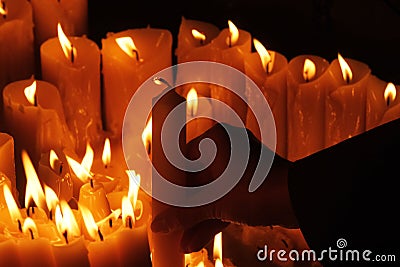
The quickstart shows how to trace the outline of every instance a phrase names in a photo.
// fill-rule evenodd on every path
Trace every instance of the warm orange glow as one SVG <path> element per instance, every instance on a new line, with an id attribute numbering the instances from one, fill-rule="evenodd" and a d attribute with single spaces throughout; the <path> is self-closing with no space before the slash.
<path id="1" fill-rule="evenodd" d="M 105 167 L 109 166 L 109 165 L 111 161 L 111 147 L 109 138 L 106 138 L 104 144 L 104 146 L 102 156 L 102 161 Z"/>
<path id="2" fill-rule="evenodd" d="M 388 106 L 396 99 L 396 88 L 394 84 L 392 83 L 388 83 L 385 89 L 384 94 L 384 98 Z"/>
<path id="3" fill-rule="evenodd" d="M 118 45 L 128 56 L 132 58 L 136 58 L 136 59 L 141 62 L 144 60 L 139 58 L 139 53 L 137 48 L 132 38 L 130 37 L 119 37 L 121 38 L 116 38 L 116 41 Z"/>
<path id="4" fill-rule="evenodd" d="M 68 156 L 66 156 L 68 163 L 74 173 L 82 182 L 86 183 L 92 176 L 90 172 L 79 163 L 73 159 Z"/>
<path id="5" fill-rule="evenodd" d="M 137 201 L 138 197 L 139 187 L 140 189 L 141 176 L 138 174 L 133 170 L 127 170 L 126 172 L 129 178 L 129 185 L 128 194 L 128 198 L 131 202 L 133 206 L 133 208 L 136 208 Z"/>
<path id="6" fill-rule="evenodd" d="M 216 234 L 214 238 L 213 251 L 213 256 L 214 260 L 216 260 L 218 259 L 222 261 L 222 232 Z"/>
<path id="7" fill-rule="evenodd" d="M 94 157 L 94 152 L 92 148 L 88 142 L 87 144 L 85 154 L 82 160 L 81 164 L 83 168 L 85 168 L 89 174 L 93 163 Z"/>
<path id="8" fill-rule="evenodd" d="M 239 31 L 237 27 L 229 20 L 228 19 L 229 33 L 229 37 L 227 39 L 227 43 L 229 47 L 230 47 L 234 46 L 237 42 L 239 38 Z"/>
<path id="9" fill-rule="evenodd" d="M 107 216 L 99 221 L 96 222 L 96 225 L 97 223 L 98 227 L 100 227 L 104 224 L 109 222 L 110 218 L 112 221 L 112 219 L 116 220 L 120 217 L 122 213 L 121 209 L 115 209 L 117 210 L 112 210 L 112 212 Z"/>
<path id="10" fill-rule="evenodd" d="M 58 196 L 57 195 L 53 189 L 46 185 L 44 185 L 44 189 L 46 202 L 48 210 L 51 211 L 53 210 L 54 211 L 59 202 Z"/>
<path id="11" fill-rule="evenodd" d="M 24 149 L 22 152 L 22 157 L 23 165 L 25 172 L 27 183 L 26 182 L 25 203 L 25 207 L 28 208 L 32 199 L 38 207 L 46 210 L 47 206 L 46 205 L 46 201 L 44 192 L 39 179 L 36 172 L 31 160 L 29 156 Z"/>
<path id="12" fill-rule="evenodd" d="M 128 227 L 131 228 L 133 227 L 135 221 L 134 210 L 131 202 L 127 196 L 124 196 L 122 199 L 122 204 L 121 208 L 122 212 L 122 217 L 123 225 Z"/>
<path id="13" fill-rule="evenodd" d="M 7 11 L 6 7 L 5 2 L 4 2 L 0 0 L 0 15 L 6 16 L 8 12 Z"/>
<path id="14" fill-rule="evenodd" d="M 49 160 L 50 166 L 54 171 L 56 168 L 56 166 L 55 165 L 58 160 L 59 160 L 57 155 L 54 150 L 50 150 Z"/>
<path id="15" fill-rule="evenodd" d="M 36 87 L 37 85 L 36 80 L 34 80 L 31 85 L 25 88 L 24 90 L 24 94 L 28 101 L 33 105 L 37 104 L 36 103 Z"/>
<path id="16" fill-rule="evenodd" d="M 187 113 L 191 115 L 191 116 L 195 116 L 197 114 L 198 106 L 198 97 L 197 92 L 195 88 L 191 88 L 188 93 L 186 98 L 187 100 Z"/>
<path id="17" fill-rule="evenodd" d="M 310 81 L 315 78 L 316 72 L 316 68 L 315 63 L 311 60 L 307 58 L 306 58 L 304 62 L 303 73 L 303 77 L 306 82 Z"/>
<path id="18" fill-rule="evenodd" d="M 9 213 L 12 221 L 17 223 L 18 221 L 21 222 L 22 220 L 22 216 L 19 209 L 17 204 L 14 198 L 8 185 L 6 184 L 4 184 L 3 188 L 3 192 L 7 207 L 8 207 Z"/>
<path id="19" fill-rule="evenodd" d="M 256 50 L 260 57 L 264 71 L 268 73 L 271 73 L 273 68 L 274 61 L 274 57 L 275 53 L 271 53 L 271 55 L 267 50 L 263 45 L 263 44 L 256 39 L 254 37 L 253 42 L 254 46 Z"/>
<path id="20" fill-rule="evenodd" d="M 149 122 L 148 120 L 147 124 L 142 133 L 142 141 L 145 147 L 148 154 L 152 153 L 151 152 L 152 133 L 152 117 L 150 117 Z"/>
<path id="21" fill-rule="evenodd" d="M 80 228 L 77 222 L 74 214 L 68 203 L 64 200 L 61 200 L 60 203 L 62 213 L 63 217 L 63 225 L 65 230 L 67 230 L 69 236 L 79 237 L 81 234 Z"/>
<path id="22" fill-rule="evenodd" d="M 353 78 L 353 74 L 350 67 L 343 57 L 338 52 L 338 59 L 342 73 L 344 81 L 347 81 L 345 82 L 349 83 L 351 82 Z"/>
<path id="23" fill-rule="evenodd" d="M 22 232 L 27 235 L 29 235 L 31 239 L 34 239 L 38 237 L 38 230 L 36 224 L 33 219 L 32 219 L 29 217 L 27 217 L 24 222 L 22 228 Z"/>
<path id="24" fill-rule="evenodd" d="M 62 28 L 60 23 L 58 23 L 57 28 L 58 34 L 58 38 L 62 49 L 66 58 L 70 60 L 73 63 L 77 55 L 77 53 L 76 49 L 65 34 Z"/>
<path id="25" fill-rule="evenodd" d="M 202 33 L 195 29 L 192 29 L 192 35 L 193 37 L 201 42 L 204 42 L 206 40 L 206 36 Z"/>
<path id="26" fill-rule="evenodd" d="M 91 239 L 92 238 L 94 240 L 102 240 L 103 237 L 100 235 L 99 230 L 99 229 L 90 210 L 86 207 L 85 206 L 78 203 L 79 207 L 79 212 L 80 210 L 83 220 L 84 224 Z"/>

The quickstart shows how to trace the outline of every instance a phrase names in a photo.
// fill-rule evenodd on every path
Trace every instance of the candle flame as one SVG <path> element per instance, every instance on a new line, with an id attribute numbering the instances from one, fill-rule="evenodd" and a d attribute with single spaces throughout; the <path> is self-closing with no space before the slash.
<path id="1" fill-rule="evenodd" d="M 192 35 L 193 37 L 201 42 L 204 42 L 206 40 L 206 36 L 202 33 L 199 31 L 195 29 L 192 29 Z"/>
<path id="2" fill-rule="evenodd" d="M 118 45 L 129 57 L 134 58 L 135 58 L 142 63 L 143 59 L 139 59 L 138 52 L 138 50 L 132 38 L 130 37 L 119 37 L 121 38 L 116 38 L 116 41 Z"/>
<path id="3" fill-rule="evenodd" d="M 303 76 L 304 80 L 308 82 L 309 81 L 315 78 L 316 72 L 316 68 L 315 63 L 311 60 L 307 58 L 306 58 L 304 62 L 303 72 Z"/>
<path id="4" fill-rule="evenodd" d="M 86 182 L 92 177 L 91 173 L 79 163 L 73 159 L 68 156 L 66 156 L 68 163 L 74 173 L 81 181 L 85 183 Z"/>
<path id="5" fill-rule="evenodd" d="M 34 80 L 31 85 L 26 87 L 24 90 L 24 94 L 28 101 L 33 105 L 35 105 L 36 99 L 36 91 L 37 85 L 36 80 Z"/>
<path id="6" fill-rule="evenodd" d="M 59 233 L 62 234 L 65 232 L 65 229 L 63 221 L 63 216 L 61 210 L 60 205 L 57 204 L 55 208 L 55 216 L 54 214 L 55 222 L 56 226 Z"/>
<path id="7" fill-rule="evenodd" d="M 353 78 L 353 74 L 350 67 L 343 57 L 338 52 L 338 59 L 342 73 L 343 79 L 348 83 L 350 83 L 351 82 Z"/>
<path id="8" fill-rule="evenodd" d="M 50 211 L 55 209 L 59 202 L 58 196 L 57 195 L 53 189 L 46 185 L 44 185 L 45 198 L 48 210 Z"/>
<path id="9" fill-rule="evenodd" d="M 194 116 L 197 114 L 198 106 L 198 97 L 196 89 L 192 87 L 189 91 L 186 98 L 187 100 L 187 113 L 190 114 L 192 115 L 190 116 Z"/>
<path id="10" fill-rule="evenodd" d="M 109 138 L 106 138 L 104 144 L 104 146 L 102 156 L 102 161 L 105 167 L 106 165 L 106 167 L 110 164 L 111 160 L 111 147 Z"/>
<path id="11" fill-rule="evenodd" d="M 56 163 L 59 159 L 56 153 L 52 148 L 50 151 L 49 160 L 50 166 L 54 171 L 56 168 L 55 163 L 56 165 Z"/>
<path id="12" fill-rule="evenodd" d="M 3 189 L 4 199 L 5 197 L 6 204 L 8 208 L 11 219 L 13 222 L 17 222 L 22 220 L 22 216 L 19 209 L 17 204 L 14 198 L 8 185 L 6 184 L 4 184 Z"/>
<path id="13" fill-rule="evenodd" d="M 62 213 L 63 217 L 63 226 L 65 230 L 63 231 L 67 230 L 69 236 L 79 237 L 81 234 L 80 228 L 77 222 L 74 214 L 68 203 L 64 200 L 61 200 L 60 203 Z"/>
<path id="14" fill-rule="evenodd" d="M 94 152 L 88 141 L 86 148 L 85 154 L 82 160 L 81 164 L 86 170 L 86 171 L 90 173 L 91 168 L 93 163 L 94 157 Z"/>
<path id="15" fill-rule="evenodd" d="M 223 267 L 224 266 L 221 259 L 216 259 L 215 262 L 215 267 Z"/>
<path id="16" fill-rule="evenodd" d="M 81 213 L 83 220 L 85 226 L 90 237 L 91 238 L 94 240 L 98 240 L 99 238 L 99 229 L 90 210 L 82 204 L 78 203 L 79 209 L 79 210 Z"/>
<path id="17" fill-rule="evenodd" d="M 253 41 L 254 46 L 256 50 L 260 57 L 264 71 L 268 73 L 271 73 L 273 68 L 274 63 L 274 59 L 275 53 L 272 53 L 270 54 L 260 41 L 254 38 Z"/>
<path id="18" fill-rule="evenodd" d="M 8 11 L 7 11 L 5 2 L 4 2 L 0 0 L 0 15 L 5 16 L 8 14 Z"/>
<path id="19" fill-rule="evenodd" d="M 38 230 L 36 224 L 33 219 L 32 219 L 29 217 L 27 217 L 24 222 L 22 228 L 22 232 L 25 234 L 29 235 L 32 238 L 30 239 L 34 239 L 38 237 Z"/>
<path id="20" fill-rule="evenodd" d="M 22 157 L 23 165 L 25 172 L 27 183 L 26 182 L 25 203 L 25 207 L 28 208 L 31 200 L 33 200 L 38 207 L 46 210 L 46 200 L 44 192 L 39 179 L 36 172 L 31 160 L 27 152 L 24 149 L 22 152 Z"/>
<path id="21" fill-rule="evenodd" d="M 152 133 L 152 118 L 151 116 L 149 120 L 147 123 L 145 128 L 144 129 L 142 133 L 142 141 L 149 155 L 151 151 Z"/>
<path id="22" fill-rule="evenodd" d="M 216 234 L 214 238 L 213 249 L 213 256 L 214 260 L 221 260 L 221 264 L 222 262 L 222 232 Z"/>
<path id="23" fill-rule="evenodd" d="M 239 32 L 238 28 L 234 25 L 232 21 L 228 20 L 229 32 L 229 37 L 227 39 L 227 43 L 229 47 L 230 47 L 234 46 L 237 42 L 239 38 Z"/>
<path id="24" fill-rule="evenodd" d="M 129 182 L 128 197 L 132 204 L 135 210 L 137 202 L 139 189 L 140 188 L 141 176 L 138 174 L 133 170 L 127 170 L 126 172 L 129 178 Z"/>
<path id="25" fill-rule="evenodd" d="M 68 38 L 65 34 L 62 28 L 60 23 L 58 23 L 57 26 L 58 38 L 65 57 L 73 62 L 77 55 L 77 53 L 76 49 L 72 44 Z"/>
<path id="26" fill-rule="evenodd" d="M 384 94 L 384 98 L 386 102 L 388 105 L 393 102 L 396 98 L 396 88 L 394 84 L 392 83 L 388 83 L 385 89 Z"/>
<path id="27" fill-rule="evenodd" d="M 132 228 L 135 222 L 134 209 L 131 202 L 127 196 L 123 196 L 122 201 L 122 207 L 121 205 L 122 213 L 122 217 L 123 225 L 125 226 L 129 225 L 130 228 Z M 130 224 L 129 221 L 128 221 L 130 218 Z"/>

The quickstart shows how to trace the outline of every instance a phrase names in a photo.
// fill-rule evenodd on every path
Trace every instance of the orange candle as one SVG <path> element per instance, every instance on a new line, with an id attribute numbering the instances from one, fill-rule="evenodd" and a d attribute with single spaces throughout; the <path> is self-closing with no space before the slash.
<path id="1" fill-rule="evenodd" d="M 16 181 L 15 164 L 14 145 L 14 141 L 13 137 L 8 134 L 4 133 L 0 133 L 0 156 L 2 160 L 0 162 L 0 173 L 4 174 L 4 175 L 10 183 L 10 187 L 12 190 L 15 197 L 17 193 L 16 188 Z M 1 190 L 0 192 L 0 196 L 2 194 Z"/>
<path id="2" fill-rule="evenodd" d="M 100 141 L 102 125 L 100 107 L 100 51 L 96 43 L 84 37 L 72 37 L 68 38 L 64 33 L 59 23 L 58 28 L 59 38 L 52 38 L 43 43 L 40 49 L 43 79 L 56 85 L 60 93 L 68 126 L 76 141 L 76 151 L 80 156 L 84 153 L 87 142 L 96 143 Z"/>

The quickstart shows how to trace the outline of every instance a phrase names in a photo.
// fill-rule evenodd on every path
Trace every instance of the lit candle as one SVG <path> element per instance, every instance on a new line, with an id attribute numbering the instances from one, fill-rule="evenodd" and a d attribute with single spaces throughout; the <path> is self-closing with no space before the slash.
<path id="1" fill-rule="evenodd" d="M 328 147 L 365 131 L 365 125 L 366 87 L 371 71 L 367 65 L 359 61 L 348 59 L 345 60 L 339 53 L 338 58 L 331 62 L 329 69 L 327 70 L 331 77 L 333 86 L 329 88 L 326 100 L 325 121 L 326 136 L 325 141 L 325 146 Z"/>
<path id="2" fill-rule="evenodd" d="M 2 173 L 9 179 L 10 183 L 10 188 L 12 188 L 14 196 L 15 195 L 17 194 L 16 189 L 16 176 L 15 172 L 14 151 L 14 140 L 12 136 L 8 134 L 4 133 L 0 133 L 0 158 L 2 159 L 0 162 L 0 173 Z"/>
<path id="3" fill-rule="evenodd" d="M 53 1 L 51 0 L 31 0 L 33 12 L 33 19 L 35 26 L 35 41 L 38 48 L 44 41 L 57 36 L 57 23 L 60 22 L 71 35 L 80 36 L 87 34 L 88 26 L 88 0 Z"/>
<path id="4" fill-rule="evenodd" d="M 38 174 L 42 182 L 54 190 L 58 198 L 68 201 L 72 198 L 73 194 L 73 185 L 71 175 L 67 166 L 67 161 L 64 154 L 59 152 L 58 153 L 53 150 L 49 150 L 51 152 L 43 153 L 39 162 L 38 169 Z M 59 153 L 60 157 L 57 155 Z"/>
<path id="5" fill-rule="evenodd" d="M 102 40 L 102 59 L 104 83 L 104 110 L 106 130 L 110 131 L 115 137 L 120 138 L 122 131 L 122 126 L 126 110 L 133 95 L 143 82 L 156 73 L 167 67 L 171 66 L 172 62 L 171 47 L 172 49 L 172 35 L 168 30 L 147 28 L 141 29 L 132 29 L 113 34 L 109 33 L 106 38 Z"/>
<path id="6" fill-rule="evenodd" d="M 330 80 L 326 72 L 329 66 L 329 62 L 320 57 L 312 55 L 301 55 L 292 59 L 288 64 L 287 85 L 287 103 L 288 133 L 287 137 L 288 143 L 288 159 L 292 161 L 305 157 L 324 148 L 324 131 L 326 87 L 330 85 Z"/>
<path id="7" fill-rule="evenodd" d="M 177 62 L 181 63 L 193 61 L 217 61 L 217 53 L 212 50 L 216 49 L 210 44 L 213 39 L 217 37 L 220 31 L 219 28 L 212 24 L 206 22 L 195 20 L 189 20 L 183 17 L 182 18 L 177 38 L 177 47 L 174 54 L 177 56 Z M 177 92 L 185 97 L 191 88 L 191 87 L 195 87 L 199 95 L 210 97 L 210 89 L 208 85 L 203 83 L 192 83 L 194 84 L 183 85 L 177 88 Z M 178 71 L 177 75 L 179 75 L 179 67 Z"/>
<path id="8" fill-rule="evenodd" d="M 216 48 L 217 54 L 217 62 L 222 63 L 237 69 L 244 73 L 245 72 L 244 65 L 244 55 L 251 53 L 251 36 L 249 32 L 243 30 L 239 30 L 231 21 L 228 21 L 229 28 L 222 30 L 218 36 L 211 43 L 212 46 Z M 240 96 L 245 97 L 245 81 L 244 77 L 237 76 L 239 77 L 235 80 L 231 80 L 232 84 L 236 84 L 237 88 L 241 88 L 241 91 L 232 92 L 229 90 L 213 84 L 210 85 L 210 93 L 211 97 L 223 102 L 233 109 L 245 125 L 247 114 L 247 104 Z M 215 113 L 222 114 L 223 118 L 222 122 L 232 124 L 235 126 L 242 126 L 240 125 L 234 125 L 235 123 L 229 111 L 226 115 L 225 109 L 221 109 L 219 105 L 213 107 Z"/>
<path id="9" fill-rule="evenodd" d="M 400 117 L 400 107 L 399 103 L 400 95 L 400 89 L 398 85 L 396 89 L 396 86 L 392 83 L 388 83 L 379 79 L 375 76 L 371 75 L 368 81 L 367 89 L 366 104 L 366 130 L 369 130 L 392 120 L 396 119 Z"/>
<path id="10" fill-rule="evenodd" d="M 0 3 L 0 72 L 0 89 L 3 90 L 4 86 L 11 82 L 23 79 L 27 79 L 34 74 L 34 38 L 33 33 L 32 10 L 30 3 L 24 0 L 1 0 Z M 3 111 L 2 91 L 1 90 L 0 99 L 0 115 Z"/>
<path id="11" fill-rule="evenodd" d="M 21 213 L 8 185 L 6 184 L 5 184 L 2 191 L 6 205 L 5 205 L 7 212 L 2 212 L 2 217 L 1 215 L 2 221 L 6 222 L 6 227 L 10 233 L 18 233 L 22 232 L 22 225 L 23 221 Z"/>
<path id="12" fill-rule="evenodd" d="M 58 25 L 58 38 L 52 38 L 44 42 L 40 48 L 43 79 L 56 85 L 60 93 L 68 126 L 76 140 L 76 150 L 79 155 L 84 154 L 86 143 L 89 142 L 98 143 L 102 126 L 101 120 L 100 103 L 100 51 L 96 43 L 84 37 L 72 37 L 68 38 L 64 33 L 59 23 Z"/>
<path id="13" fill-rule="evenodd" d="M 257 52 L 245 55 L 245 72 L 248 77 L 253 80 L 262 92 L 272 111 L 275 121 L 277 141 L 276 148 L 276 153 L 283 157 L 287 157 L 287 93 L 286 86 L 287 66 L 288 62 L 285 56 L 275 51 L 269 51 L 256 39 L 252 39 Z M 267 122 L 265 120 L 257 122 L 255 116 L 249 109 L 247 113 L 246 126 L 260 141 L 261 139 L 259 127 L 261 130 Z M 250 90 L 245 92 L 249 105 L 255 107 L 261 103 L 257 96 L 252 95 Z"/>
<path id="14" fill-rule="evenodd" d="M 186 142 L 190 142 L 193 139 L 199 136 L 205 132 L 213 126 L 214 122 L 211 120 L 212 116 L 212 108 L 208 98 L 198 97 L 196 89 L 192 88 L 188 93 L 186 97 L 187 101 L 187 121 L 186 132 L 187 130 L 186 137 Z"/>

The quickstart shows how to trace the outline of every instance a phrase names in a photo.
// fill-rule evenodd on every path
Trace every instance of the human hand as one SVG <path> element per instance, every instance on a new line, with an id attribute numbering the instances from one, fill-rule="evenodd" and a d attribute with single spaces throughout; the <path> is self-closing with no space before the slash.
<path id="1" fill-rule="evenodd" d="M 297 222 L 292 210 L 287 185 L 287 176 L 290 162 L 276 155 L 266 179 L 256 191 L 249 193 L 249 185 L 259 161 L 261 149 L 268 153 L 274 153 L 259 142 L 251 132 L 247 131 L 248 140 L 240 140 L 249 143 L 250 150 L 248 163 L 243 175 L 237 185 L 223 197 L 211 203 L 202 206 L 186 208 L 178 207 L 172 207 L 157 215 L 153 220 L 151 227 L 154 232 L 162 232 L 166 233 L 176 230 L 183 230 L 184 234 L 181 243 L 182 250 L 187 253 L 201 249 L 219 232 L 231 223 L 244 224 L 254 226 L 281 225 L 288 227 L 297 227 Z M 206 138 L 212 139 L 216 146 L 217 154 L 210 166 L 200 172 L 187 172 L 187 180 L 190 186 L 197 186 L 206 184 L 218 178 L 224 171 L 231 157 L 230 139 L 225 128 L 229 129 L 230 134 L 238 133 L 244 129 L 227 125 L 217 124 L 206 132 L 188 144 L 187 159 L 196 160 L 201 156 L 199 148 L 202 140 Z"/>

